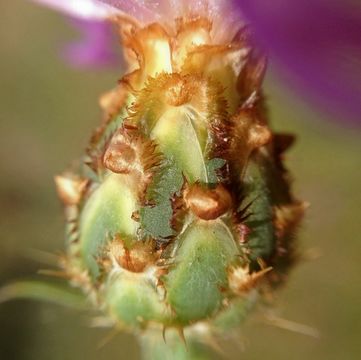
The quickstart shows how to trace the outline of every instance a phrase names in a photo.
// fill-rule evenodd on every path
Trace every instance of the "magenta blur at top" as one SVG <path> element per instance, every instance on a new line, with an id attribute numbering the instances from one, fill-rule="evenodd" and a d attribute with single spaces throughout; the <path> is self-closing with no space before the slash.
<path id="1" fill-rule="evenodd" d="M 308 100 L 316 104 L 343 122 L 361 124 L 361 6 L 354 1 L 318 0 L 301 1 L 297 0 L 236 0 L 232 1 L 220 0 L 167 0 L 32 0 L 82 19 L 76 25 L 84 35 L 84 42 L 70 45 L 66 53 L 68 59 L 77 66 L 108 65 L 114 62 L 114 52 L 112 48 L 111 34 L 105 21 L 110 16 L 125 13 L 135 17 L 141 22 L 146 23 L 157 21 L 161 18 L 169 18 L 176 14 L 181 14 L 186 11 L 191 12 L 206 7 L 221 18 L 227 18 L 227 22 L 235 22 L 239 19 L 245 19 L 251 24 L 256 39 L 269 54 L 270 59 L 284 78 Z"/>

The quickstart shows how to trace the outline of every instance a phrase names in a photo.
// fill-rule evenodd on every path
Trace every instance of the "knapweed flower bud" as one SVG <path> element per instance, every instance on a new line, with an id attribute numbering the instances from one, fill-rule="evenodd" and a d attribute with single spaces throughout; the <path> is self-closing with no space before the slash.
<path id="1" fill-rule="evenodd" d="M 268 125 L 262 92 L 260 88 L 265 69 L 265 59 L 248 40 L 249 28 L 241 28 L 236 35 L 217 42 L 212 20 L 203 14 L 174 19 L 173 27 L 160 23 L 153 23 L 144 27 L 124 17 L 116 19 L 132 72 L 124 76 L 117 88 L 102 100 L 106 120 L 94 133 L 85 158 L 86 168 L 80 176 L 65 175 L 56 178 L 59 194 L 66 209 L 73 209 L 67 249 L 67 264 L 75 278 L 82 278 L 78 283 L 104 312 L 116 322 L 131 329 L 192 328 L 202 323 L 210 328 L 235 307 L 247 307 L 254 298 L 254 291 L 281 283 L 294 259 L 293 232 L 303 215 L 303 205 L 295 200 L 290 193 L 287 173 L 282 164 L 282 154 L 287 136 L 273 134 Z"/>
<path id="2" fill-rule="evenodd" d="M 208 2 L 174 2 L 178 9 L 172 12 L 167 1 L 157 5 L 173 17 L 140 22 L 120 13 L 112 19 L 118 28 L 129 70 L 118 83 L 117 87 L 102 97 L 100 103 L 104 113 L 103 122 L 93 133 L 79 174 L 66 173 L 56 177 L 57 190 L 65 208 L 67 224 L 66 254 L 62 260 L 64 270 L 73 285 L 80 287 L 94 306 L 118 326 L 145 336 L 144 346 L 153 349 L 148 355 L 151 359 L 166 358 L 167 349 L 172 348 L 174 359 L 197 359 L 198 350 L 204 355 L 203 342 L 211 342 L 214 335 L 237 328 L 259 295 L 281 284 L 296 258 L 294 247 L 294 233 L 302 217 L 306 205 L 294 199 L 290 191 L 289 176 L 283 165 L 283 154 L 293 142 L 293 136 L 273 133 L 267 122 L 267 113 L 261 86 L 266 67 L 266 57 L 250 41 L 250 29 L 239 22 L 237 30 L 219 10 L 226 2 L 213 0 L 205 7 Z M 177 332 L 183 339 L 183 330 L 189 341 L 189 353 L 175 340 Z M 169 335 L 167 348 L 158 339 L 166 329 Z M 150 13 L 149 6 L 137 1 L 135 8 L 143 9 L 143 15 Z M 104 2 L 122 8 L 126 2 Z"/>

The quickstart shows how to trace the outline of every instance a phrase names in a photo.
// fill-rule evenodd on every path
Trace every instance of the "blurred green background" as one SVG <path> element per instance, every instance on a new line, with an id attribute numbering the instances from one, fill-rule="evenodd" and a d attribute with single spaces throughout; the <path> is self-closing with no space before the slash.
<path id="1" fill-rule="evenodd" d="M 0 123 L 0 235 L 0 285 L 12 279 L 28 277 L 47 266 L 39 262 L 43 256 L 35 250 L 52 253 L 63 250 L 63 223 L 62 210 L 54 190 L 53 175 L 61 171 L 82 154 L 92 129 L 99 123 L 98 95 L 114 86 L 122 70 L 75 71 L 62 62 L 58 55 L 59 46 L 76 36 L 63 18 L 57 14 L 26 1 L 13 0 L 0 2 L 1 21 L 0 26 L 0 88 L 1 100 Z M 318 339 L 281 329 L 267 324 L 259 313 L 251 316 L 239 338 L 239 346 L 230 345 L 227 353 L 231 359 L 257 360 L 262 359 L 359 359 L 361 355 L 361 236 L 361 151 L 360 130 L 343 127 L 310 109 L 289 89 L 280 83 L 271 68 L 266 83 L 271 119 L 275 129 L 296 133 L 298 137 L 297 145 L 288 153 L 287 163 L 295 179 L 294 185 L 296 194 L 311 203 L 299 237 L 300 248 L 309 253 L 320 254 L 316 259 L 301 264 L 292 272 L 287 287 L 276 295 L 277 310 L 281 317 L 314 327 L 321 333 Z M 0 359 L 8 360 L 139 359 L 139 352 L 135 341 L 130 335 L 118 334 L 100 348 L 101 342 L 108 337 L 110 330 L 90 328 L 90 318 L 85 314 L 51 305 L 25 301 L 0 304 Z"/>

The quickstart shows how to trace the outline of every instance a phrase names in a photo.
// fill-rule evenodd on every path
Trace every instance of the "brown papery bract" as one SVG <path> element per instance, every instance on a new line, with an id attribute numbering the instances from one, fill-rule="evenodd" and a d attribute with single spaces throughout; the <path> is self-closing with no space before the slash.
<path id="1" fill-rule="evenodd" d="M 195 215 L 204 220 L 211 220 L 215 219 L 224 214 L 231 209 L 232 205 L 232 199 L 230 194 L 226 188 L 223 185 L 219 184 L 216 188 L 212 189 L 206 188 L 199 184 L 195 184 L 185 189 L 184 197 L 186 204 Z"/>
<path id="2" fill-rule="evenodd" d="M 155 249 L 154 242 L 148 241 L 142 241 L 136 242 L 128 248 L 125 243 L 118 234 L 110 243 L 106 251 L 107 254 L 110 259 L 114 259 L 120 267 L 129 271 L 137 273 L 145 271 L 147 267 L 155 264 L 159 257 L 159 253 Z"/>

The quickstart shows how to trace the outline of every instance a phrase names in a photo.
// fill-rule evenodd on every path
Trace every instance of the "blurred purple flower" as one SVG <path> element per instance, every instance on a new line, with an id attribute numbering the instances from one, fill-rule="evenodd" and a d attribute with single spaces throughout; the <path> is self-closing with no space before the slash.
<path id="1" fill-rule="evenodd" d="M 100 20 L 92 20 L 76 19 L 71 19 L 71 23 L 81 34 L 81 39 L 65 45 L 62 52 L 64 58 L 71 64 L 76 67 L 100 67 L 114 65 L 119 65 L 120 59 L 116 52 L 115 38 L 111 24 Z"/>
<path id="2" fill-rule="evenodd" d="M 290 82 L 298 89 L 311 101 L 319 104 L 331 114 L 341 117 L 341 121 L 350 121 L 361 124 L 361 6 L 349 1 L 315 0 L 304 1 L 296 0 L 237 0 L 236 2 L 246 19 L 250 21 L 255 31 L 257 40 L 269 51 L 270 57 Z"/>
<path id="3" fill-rule="evenodd" d="M 240 12 L 234 16 L 245 17 L 252 25 L 258 42 L 269 52 L 270 57 L 289 82 L 311 101 L 320 105 L 329 112 L 340 117 L 343 122 L 350 121 L 361 124 L 361 7 L 350 0 L 337 1 L 327 0 L 214 0 L 83 0 L 32 0 L 42 3 L 69 14 L 86 19 L 103 19 L 124 12 L 136 17 L 139 21 L 146 22 L 156 21 L 160 17 L 168 19 L 188 11 L 195 11 L 206 8 L 211 9 L 212 16 L 229 20 L 232 16 L 230 10 L 234 5 Z M 112 53 L 111 48 L 105 49 L 109 44 L 106 33 L 101 33 L 100 28 L 96 31 L 90 26 L 82 25 L 82 30 L 86 33 L 85 44 L 71 47 L 69 58 L 75 60 L 80 66 L 82 58 L 90 65 L 93 59 L 96 64 L 105 64 L 104 60 Z M 227 16 L 223 13 L 227 10 Z"/>
<path id="4" fill-rule="evenodd" d="M 70 22 L 75 29 L 79 31 L 81 38 L 69 44 L 66 44 L 62 50 L 63 57 L 72 65 L 79 68 L 100 67 L 119 64 L 119 57 L 116 52 L 116 41 L 111 23 L 104 21 L 114 14 L 114 8 L 95 0 L 32 0 L 36 2 L 62 12 L 70 16 Z"/>

